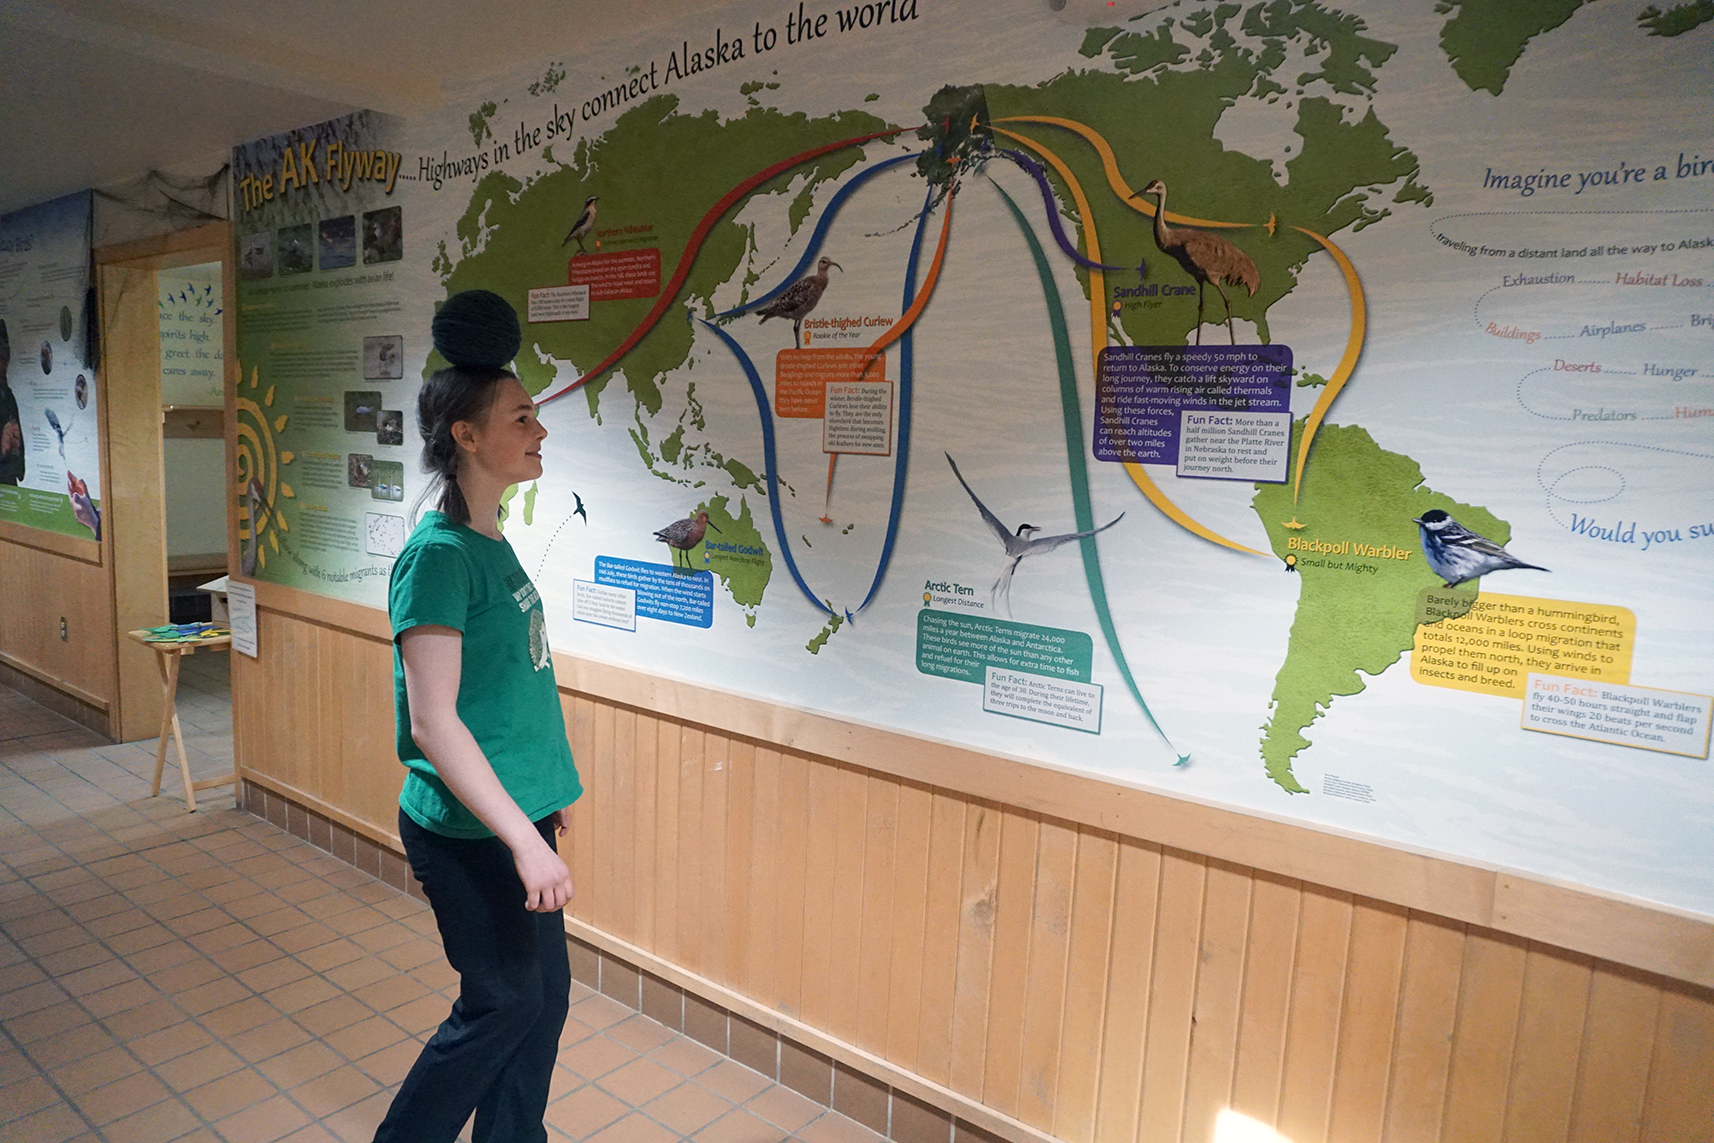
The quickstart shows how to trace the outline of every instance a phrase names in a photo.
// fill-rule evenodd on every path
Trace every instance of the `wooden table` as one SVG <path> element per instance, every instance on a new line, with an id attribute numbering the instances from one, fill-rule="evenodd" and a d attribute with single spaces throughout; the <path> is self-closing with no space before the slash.
<path id="1" fill-rule="evenodd" d="M 236 757 L 231 775 L 197 781 L 191 776 L 176 709 L 176 695 L 181 659 L 201 649 L 217 649 L 230 647 L 231 634 L 191 640 L 160 640 L 151 638 L 147 628 L 127 632 L 128 637 L 155 650 L 163 691 L 163 716 L 151 791 L 151 796 L 159 796 L 169 739 L 175 743 L 188 812 L 196 812 L 195 791 L 231 784 L 237 791 L 238 779 Z"/>

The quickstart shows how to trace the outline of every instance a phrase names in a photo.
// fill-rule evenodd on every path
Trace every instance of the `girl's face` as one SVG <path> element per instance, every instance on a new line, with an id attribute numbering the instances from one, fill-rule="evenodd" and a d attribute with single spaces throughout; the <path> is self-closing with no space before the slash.
<path id="1" fill-rule="evenodd" d="M 497 383 L 492 404 L 479 422 L 461 422 L 454 427 L 454 435 L 470 461 L 507 485 L 535 480 L 543 474 L 540 445 L 548 433 L 537 418 L 536 406 L 516 377 L 505 377 Z"/>

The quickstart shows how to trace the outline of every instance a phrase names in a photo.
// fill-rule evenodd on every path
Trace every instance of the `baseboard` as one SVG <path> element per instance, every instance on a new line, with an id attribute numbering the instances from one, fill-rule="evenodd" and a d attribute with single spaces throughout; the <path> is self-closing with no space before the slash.
<path id="1" fill-rule="evenodd" d="M 0 660 L 0 684 L 18 692 L 40 705 L 88 728 L 110 741 L 118 741 L 112 733 L 110 720 L 107 712 Z"/>

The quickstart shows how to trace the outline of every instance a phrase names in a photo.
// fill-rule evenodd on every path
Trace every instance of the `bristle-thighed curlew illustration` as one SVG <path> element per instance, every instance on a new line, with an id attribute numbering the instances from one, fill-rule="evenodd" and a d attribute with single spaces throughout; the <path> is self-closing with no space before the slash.
<path id="1" fill-rule="evenodd" d="M 801 349 L 801 325 L 803 320 L 817 305 L 828 284 L 828 268 L 844 268 L 828 257 L 821 257 L 817 264 L 817 273 L 798 279 L 777 298 L 756 311 L 762 323 L 773 316 L 792 320 L 795 346 Z"/>
<path id="2" fill-rule="evenodd" d="M 1225 303 L 1229 337 L 1234 345 L 1235 338 L 1230 301 L 1222 284 L 1242 285 L 1253 297 L 1259 288 L 1259 271 L 1251 258 L 1225 239 L 1205 231 L 1169 227 L 1166 222 L 1166 184 L 1157 178 L 1132 196 L 1155 195 L 1156 199 L 1153 233 L 1157 246 L 1174 259 L 1198 282 L 1198 304 L 1196 344 L 1200 344 L 1200 333 L 1205 285 L 1212 282 Z"/>

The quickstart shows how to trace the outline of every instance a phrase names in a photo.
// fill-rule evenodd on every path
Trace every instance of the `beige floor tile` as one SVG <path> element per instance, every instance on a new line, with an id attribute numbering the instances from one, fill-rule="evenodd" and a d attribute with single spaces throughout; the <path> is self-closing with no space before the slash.
<path id="1" fill-rule="evenodd" d="M 204 1027 L 217 1036 L 228 1038 L 278 1019 L 281 1013 L 261 997 L 251 996 L 202 1015 L 200 1021 Z"/>
<path id="2" fill-rule="evenodd" d="M 57 1003 L 46 1005 L 21 1015 L 3 1019 L 5 1030 L 21 1044 L 28 1044 L 90 1022 L 90 1018 L 82 1006 L 68 999 L 62 999 Z"/>
<path id="3" fill-rule="evenodd" d="M 819 1118 L 799 1130 L 795 1137 L 807 1143 L 877 1143 L 882 1139 L 878 1134 L 836 1112 L 827 1111 Z"/>
<path id="4" fill-rule="evenodd" d="M 788 1132 L 795 1132 L 824 1113 L 828 1109 L 780 1084 L 773 1084 L 749 1100 L 744 1106 L 753 1113 Z"/>
<path id="5" fill-rule="evenodd" d="M 672 1031 L 654 1020 L 638 1013 L 608 1028 L 606 1034 L 640 1052 L 648 1052 L 673 1039 L 676 1035 Z"/>
<path id="6" fill-rule="evenodd" d="M 379 1012 L 385 1012 L 430 995 L 428 988 L 409 976 L 393 973 L 374 982 L 352 990 L 354 995 Z"/>
<path id="7" fill-rule="evenodd" d="M 243 941 L 223 949 L 214 949 L 207 952 L 209 958 L 228 972 L 237 973 L 277 959 L 284 955 L 282 950 L 269 940 L 254 937 L 246 927 L 235 926 L 242 931 Z"/>
<path id="8" fill-rule="evenodd" d="M 313 1123 L 281 1139 L 281 1143 L 339 1143 L 338 1139 L 319 1123 Z"/>
<path id="9" fill-rule="evenodd" d="M 105 938 L 106 943 L 116 954 L 128 957 L 136 953 L 177 939 L 175 935 L 164 926 L 152 922 L 117 935 Z"/>
<path id="10" fill-rule="evenodd" d="M 404 1030 L 383 1016 L 374 1016 L 327 1035 L 322 1041 L 349 1060 L 358 1060 L 406 1039 L 407 1035 Z"/>
<path id="11" fill-rule="evenodd" d="M 66 1143 L 84 1138 L 95 1139 L 88 1131 L 88 1123 L 69 1105 L 58 1103 L 52 1106 L 12 1121 L 0 1129 L 0 1138 L 26 1143 Z"/>
<path id="12" fill-rule="evenodd" d="M 38 1066 L 50 1072 L 117 1046 L 117 1041 L 106 1029 L 96 1023 L 84 1024 L 29 1044 L 27 1050 L 29 1058 Z"/>
<path id="13" fill-rule="evenodd" d="M 669 1129 L 638 1112 L 634 1111 L 587 1138 L 590 1143 L 677 1143 L 681 1138 L 678 1132 Z"/>
<path id="14" fill-rule="evenodd" d="M 0 995 L 0 1020 L 9 1024 L 17 1017 L 59 1004 L 66 999 L 67 994 L 53 981 L 44 981 Z"/>
<path id="15" fill-rule="evenodd" d="M 262 1076 L 252 1069 L 246 1068 L 185 1092 L 184 1099 L 207 1120 L 214 1121 L 255 1105 L 276 1095 L 278 1090 Z"/>
<path id="16" fill-rule="evenodd" d="M 571 1015 L 586 1024 L 598 1029 L 606 1029 L 632 1017 L 635 1011 L 604 995 L 596 993 L 571 1006 Z"/>
<path id="17" fill-rule="evenodd" d="M 97 941 L 83 941 L 54 952 L 36 955 L 35 966 L 44 974 L 57 978 L 113 960 L 115 955 Z"/>
<path id="18" fill-rule="evenodd" d="M 257 1070 L 283 1090 L 288 1090 L 333 1071 L 346 1063 L 344 1058 L 319 1041 L 312 1040 L 272 1057 L 256 1065 Z"/>
<path id="19" fill-rule="evenodd" d="M 296 959 L 315 969 L 316 955 L 331 947 L 343 945 L 349 948 L 353 956 L 336 964 L 319 970 L 329 981 L 350 992 L 365 985 L 397 975 L 397 970 L 378 958 L 370 956 L 349 942 L 336 941 L 301 955 Z"/>
<path id="20" fill-rule="evenodd" d="M 341 995 L 341 991 L 328 981 L 318 976 L 306 976 L 300 979 L 265 992 L 263 997 L 281 1011 L 290 1014 L 305 1010 Z"/>
<path id="21" fill-rule="evenodd" d="M 133 953 L 124 954 L 128 963 L 139 972 L 148 975 L 197 959 L 199 955 L 196 949 L 188 943 L 174 938 Z"/>
<path id="22" fill-rule="evenodd" d="M 730 1059 L 722 1059 L 713 1067 L 698 1075 L 695 1082 L 736 1103 L 743 1103 L 768 1087 L 771 1081 L 753 1070 Z"/>
<path id="23" fill-rule="evenodd" d="M 354 1065 L 346 1065 L 318 1078 L 291 1088 L 291 1097 L 313 1116 L 320 1119 L 382 1091 L 382 1085 Z"/>
<path id="24" fill-rule="evenodd" d="M 163 1084 L 151 1074 L 140 1071 L 74 1095 L 68 1087 L 68 1092 L 81 1113 L 94 1124 L 99 1127 L 129 1115 L 141 1108 L 147 1108 L 167 1097 L 169 1093 Z"/>
<path id="25" fill-rule="evenodd" d="M 173 996 L 175 1002 L 189 1014 L 198 1015 L 212 1011 L 251 997 L 251 992 L 235 979 L 224 975 L 220 978 Z"/>
<path id="26" fill-rule="evenodd" d="M 88 1012 L 100 1020 L 144 1006 L 160 999 L 158 991 L 144 979 L 133 979 L 85 996 L 80 999 Z"/>
<path id="27" fill-rule="evenodd" d="M 301 980 L 311 975 L 311 970 L 293 957 L 280 956 L 245 969 L 235 974 L 244 985 L 260 994 Z"/>
<path id="28" fill-rule="evenodd" d="M 430 1032 L 446 1019 L 450 1011 L 450 1002 L 438 993 L 429 993 L 420 999 L 390 1010 L 386 1015 L 410 1033 Z"/>
<path id="29" fill-rule="evenodd" d="M 13 1120 L 25 1117 L 62 1103 L 61 1095 L 39 1074 L 33 1073 L 0 1087 L 0 1139 L 8 1138 L 11 1134 L 5 1125 Z"/>
<path id="30" fill-rule="evenodd" d="M 141 1111 L 133 1112 L 106 1126 L 103 1130 L 104 1137 L 111 1143 L 162 1143 L 183 1138 L 189 1133 L 198 1131 L 202 1125 L 190 1108 L 178 1099 L 167 1099 Z"/>
<path id="31" fill-rule="evenodd" d="M 293 1018 L 313 1035 L 322 1036 L 374 1015 L 373 1011 L 356 999 L 348 995 L 341 994 L 294 1014 Z"/>
<path id="32" fill-rule="evenodd" d="M 609 1072 L 600 1079 L 599 1084 L 603 1089 L 631 1106 L 640 1106 L 656 1098 L 685 1081 L 680 1075 L 647 1058 L 639 1058 Z"/>
<path id="33" fill-rule="evenodd" d="M 357 1066 L 380 1083 L 389 1086 L 401 1083 L 420 1053 L 423 1045 L 414 1038 L 405 1038 L 357 1060 Z"/>
<path id="34" fill-rule="evenodd" d="M 732 1110 L 732 1103 L 694 1084 L 687 1083 L 673 1089 L 642 1107 L 642 1111 L 685 1135 L 691 1135 Z"/>
<path id="35" fill-rule="evenodd" d="M 228 1038 L 227 1044 L 248 1061 L 255 1062 L 264 1060 L 311 1040 L 310 1033 L 295 1021 L 286 1017 L 280 1017 Z"/>
<path id="36" fill-rule="evenodd" d="M 300 1129 L 310 1122 L 306 1113 L 283 1095 L 279 1095 L 218 1121 L 215 1126 L 221 1137 L 231 1143 L 271 1143 Z"/>
<path id="37" fill-rule="evenodd" d="M 150 1002 L 106 1017 L 101 1021 L 113 1035 L 123 1041 L 131 1039 L 184 1020 L 186 1014 L 167 998 L 161 997 Z"/>
<path id="38" fill-rule="evenodd" d="M 211 1044 L 214 1038 L 208 1030 L 188 1021 L 183 1021 L 128 1041 L 131 1051 L 148 1066 L 155 1067 Z"/>
<path id="39" fill-rule="evenodd" d="M 173 1090 L 182 1093 L 232 1073 L 246 1066 L 244 1061 L 223 1044 L 211 1043 L 158 1065 L 154 1069 L 157 1076 Z"/>
<path id="40" fill-rule="evenodd" d="M 595 1080 L 639 1058 L 639 1054 L 626 1046 L 603 1036 L 596 1036 L 561 1049 L 558 1056 L 558 1062 L 590 1080 Z"/>
<path id="41" fill-rule="evenodd" d="M 696 1133 L 693 1138 L 699 1143 L 783 1143 L 788 1133 L 742 1108 L 735 1109 Z"/>
<path id="42" fill-rule="evenodd" d="M 667 1067 L 688 1077 L 696 1077 L 724 1058 L 705 1046 L 682 1036 L 667 1043 L 649 1053 L 650 1057 Z"/>
<path id="43" fill-rule="evenodd" d="M 68 1095 L 78 1096 L 142 1071 L 142 1066 L 124 1046 L 116 1045 L 63 1064 L 53 1070 L 55 1081 Z"/>
<path id="44" fill-rule="evenodd" d="M 626 1106 L 598 1088 L 587 1085 L 572 1092 L 563 1098 L 549 1105 L 545 1117 L 547 1123 L 578 1139 L 582 1139 L 598 1131 L 631 1112 Z"/>
<path id="45" fill-rule="evenodd" d="M 416 936 L 394 947 L 383 951 L 378 955 L 386 962 L 401 970 L 408 971 L 443 958 L 444 950 L 439 940 Z"/>
<path id="46" fill-rule="evenodd" d="M 225 970 L 211 961 L 199 957 L 149 975 L 149 981 L 164 993 L 172 995 L 186 992 L 226 976 Z"/>

